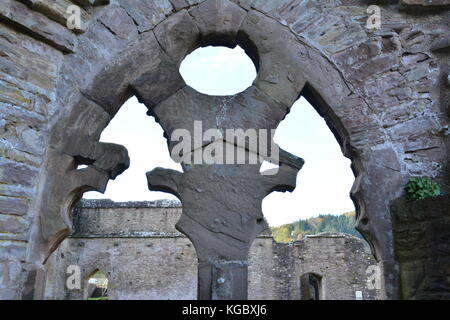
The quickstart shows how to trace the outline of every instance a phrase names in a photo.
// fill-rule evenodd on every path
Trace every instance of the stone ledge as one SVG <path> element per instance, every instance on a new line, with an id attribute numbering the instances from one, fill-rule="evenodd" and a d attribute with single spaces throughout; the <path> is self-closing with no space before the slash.
<path id="1" fill-rule="evenodd" d="M 148 232 L 142 231 L 144 232 L 134 232 L 119 234 L 121 233 L 75 233 L 68 238 L 73 239 L 100 239 L 98 238 L 105 239 L 130 239 L 153 238 L 161 238 L 165 239 L 180 238 L 188 238 L 181 233 L 157 232 Z M 274 237 L 267 235 L 259 235 L 256 239 L 271 239 Z"/>
<path id="2" fill-rule="evenodd" d="M 342 233 L 323 232 L 321 233 L 310 235 L 305 235 L 305 237 L 301 240 L 297 240 L 290 243 L 291 244 L 295 246 L 300 246 L 304 243 L 309 240 L 322 239 L 346 239 L 356 241 L 366 245 L 365 241 L 350 234 Z"/>
<path id="3" fill-rule="evenodd" d="M 362 240 L 352 235 L 344 233 L 337 233 L 327 232 L 324 232 L 320 233 L 312 235 L 307 235 L 306 234 L 305 239 L 312 238 L 344 238 L 360 240 Z"/>
<path id="4" fill-rule="evenodd" d="M 169 238 L 167 239 L 174 238 L 185 238 L 187 237 L 180 233 L 158 232 L 147 232 L 143 231 L 141 232 L 119 233 L 107 233 L 103 234 L 99 233 L 76 233 L 69 237 L 75 239 L 82 239 L 103 238 L 122 238 L 120 239 L 127 238 Z"/>
<path id="5" fill-rule="evenodd" d="M 425 7 L 436 6 L 449 6 L 450 4 L 450 0 L 401 0 L 400 3 L 403 6 L 421 6 Z"/>

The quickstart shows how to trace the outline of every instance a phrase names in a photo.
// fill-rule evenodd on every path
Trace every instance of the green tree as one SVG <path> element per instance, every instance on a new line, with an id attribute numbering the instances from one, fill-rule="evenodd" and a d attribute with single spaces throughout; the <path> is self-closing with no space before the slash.
<path id="1" fill-rule="evenodd" d="M 291 236 L 290 238 L 289 230 L 287 225 L 283 225 L 283 226 L 272 228 L 272 233 L 275 240 L 275 241 L 279 242 L 286 243 L 291 241 Z"/>

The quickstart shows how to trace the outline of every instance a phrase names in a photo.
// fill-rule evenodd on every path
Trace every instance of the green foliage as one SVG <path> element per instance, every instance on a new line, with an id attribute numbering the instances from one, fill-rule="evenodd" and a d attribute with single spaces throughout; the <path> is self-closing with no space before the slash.
<path id="1" fill-rule="evenodd" d="M 438 184 L 434 182 L 428 177 L 416 177 L 414 178 L 410 178 L 408 182 L 405 187 L 406 194 L 408 200 L 415 200 L 422 199 L 430 197 L 439 196 L 440 194 L 440 188 Z"/>
<path id="2" fill-rule="evenodd" d="M 288 227 L 286 225 L 284 226 L 283 226 L 275 228 L 272 229 L 272 233 L 274 238 L 277 242 L 282 242 L 286 243 L 291 241 L 291 239 L 289 233 Z"/>
<path id="3" fill-rule="evenodd" d="M 278 242 L 283 242 L 285 243 L 301 239 L 306 235 L 317 234 L 323 232 L 330 232 L 347 233 L 359 238 L 363 237 L 358 233 L 354 227 L 355 225 L 355 212 L 350 212 L 340 215 L 320 215 L 316 217 L 298 221 L 293 223 L 271 228 L 274 239 Z"/>

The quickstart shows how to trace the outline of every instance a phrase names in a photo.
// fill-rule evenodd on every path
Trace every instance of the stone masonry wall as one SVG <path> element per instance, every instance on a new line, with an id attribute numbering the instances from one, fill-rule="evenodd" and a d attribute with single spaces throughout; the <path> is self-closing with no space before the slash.
<path id="1" fill-rule="evenodd" d="M 369 281 L 369 277 L 371 273 L 369 267 L 377 267 L 372 256 L 364 246 L 364 243 L 355 237 L 332 234 L 321 234 L 319 235 L 309 236 L 304 240 L 294 244 L 294 251 L 297 258 L 296 264 L 300 274 L 310 273 L 314 273 L 322 276 L 323 290 L 323 295 L 325 299 L 345 299 L 350 300 L 355 299 L 355 295 L 356 291 L 361 291 L 364 300 L 372 300 L 377 298 L 376 284 Z M 368 284 L 373 283 L 372 288 Z"/>
<path id="2" fill-rule="evenodd" d="M 108 277 L 109 283 L 108 289 L 109 299 L 197 299 L 197 257 L 190 241 L 173 227 L 181 215 L 181 208 L 177 202 L 167 201 L 116 203 L 106 200 L 84 200 L 82 206 L 75 210 L 76 231 L 72 236 L 64 241 L 60 248 L 54 253 L 49 264 L 46 295 L 46 299 L 86 299 L 86 280 L 96 270 L 100 270 Z M 355 299 L 355 291 L 362 291 L 364 299 L 377 299 L 376 290 L 368 290 L 366 270 L 371 265 L 376 265 L 375 259 L 364 249 L 363 242 L 351 236 L 336 234 L 310 237 L 294 244 L 280 244 L 275 242 L 271 236 L 262 234 L 256 239 L 252 247 L 249 260 L 249 299 L 300 299 L 300 277 L 309 271 L 323 276 L 323 299 Z M 79 290 L 67 290 L 65 286 L 67 277 L 66 270 L 69 265 L 78 265 L 81 269 L 83 289 Z"/>
<path id="3" fill-rule="evenodd" d="M 174 228 L 182 210 L 177 202 L 122 203 L 117 205 L 107 201 L 88 201 L 92 206 L 75 213 L 76 227 L 75 233 L 61 245 L 60 249 L 53 254 L 51 275 L 48 279 L 46 297 L 50 299 L 83 299 L 84 290 L 64 290 L 67 265 L 79 265 L 81 269 L 84 289 L 88 278 L 98 268 L 108 277 L 109 283 L 108 291 L 111 299 L 196 299 L 197 275 L 197 260 L 195 250 L 189 240 Z"/>
<path id="4" fill-rule="evenodd" d="M 385 297 L 397 298 L 395 277 L 397 268 L 394 256 L 389 208 L 392 200 L 401 196 L 402 187 L 410 176 L 432 176 L 440 183 L 444 194 L 450 190 L 449 148 L 450 84 L 449 75 L 450 17 L 449 0 L 427 0 L 371 1 L 381 7 L 381 29 L 370 30 L 366 28 L 368 2 L 363 0 L 282 0 L 278 1 L 232 0 L 243 9 L 283 26 L 297 44 L 308 50 L 298 54 L 298 60 L 307 59 L 304 69 L 313 68 L 312 76 L 307 80 L 317 88 L 323 100 L 310 93 L 309 99 L 331 105 L 330 109 L 318 109 L 337 136 L 345 154 L 353 158 L 357 177 L 352 193 L 360 213 L 357 222 L 358 228 L 370 242 L 378 260 L 392 280 Z M 93 101 L 93 79 L 113 61 L 141 38 L 149 34 L 166 19 L 195 8 L 208 1 L 202 0 L 44 0 L 40 1 L 2 0 L 0 4 L 0 299 L 29 299 L 42 297 L 42 284 L 45 278 L 44 258 L 49 250 L 41 245 L 43 218 L 53 208 L 61 218 L 68 202 L 62 199 L 48 207 L 41 203 L 47 194 L 53 200 L 57 191 L 79 173 L 74 159 L 80 154 L 67 154 L 49 141 L 56 124 L 70 114 L 82 113 L 84 107 L 78 103 L 80 95 L 100 109 Z M 83 25 L 70 31 L 66 26 L 67 7 L 74 4 L 80 5 Z M 62 171 L 62 181 L 49 189 L 45 184 L 53 179 L 57 164 L 67 161 L 72 163 Z M 105 87 L 117 91 L 118 86 L 101 80 Z M 64 158 L 53 162 L 49 160 L 55 153 Z M 88 184 L 83 180 L 76 187 L 83 190 Z M 68 126 L 62 121 L 63 132 Z"/>

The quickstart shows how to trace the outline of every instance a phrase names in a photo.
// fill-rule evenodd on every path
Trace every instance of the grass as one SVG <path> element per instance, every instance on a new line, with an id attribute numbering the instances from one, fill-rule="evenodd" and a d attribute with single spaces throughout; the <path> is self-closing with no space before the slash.
<path id="1" fill-rule="evenodd" d="M 94 297 L 96 298 L 90 297 L 92 298 L 88 298 L 88 300 L 108 300 L 108 297 Z"/>

